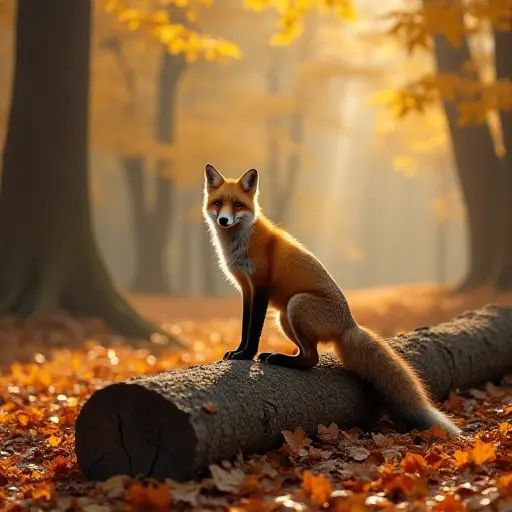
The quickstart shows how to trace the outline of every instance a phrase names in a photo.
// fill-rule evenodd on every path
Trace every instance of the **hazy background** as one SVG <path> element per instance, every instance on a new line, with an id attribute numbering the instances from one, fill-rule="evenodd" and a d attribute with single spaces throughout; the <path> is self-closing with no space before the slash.
<path id="1" fill-rule="evenodd" d="M 169 93 L 173 98 L 175 143 L 166 145 L 155 142 L 154 127 L 156 121 L 163 48 L 147 34 L 121 32 L 114 17 L 96 8 L 93 38 L 91 133 L 91 170 L 95 228 L 100 248 L 117 283 L 130 290 L 137 274 L 134 204 L 126 167 L 127 159 L 139 159 L 143 167 L 145 209 L 155 207 L 162 180 L 156 178 L 157 159 L 164 155 L 171 161 L 165 170 L 168 194 L 163 210 L 170 223 L 162 232 L 168 239 L 154 251 L 146 239 L 142 244 L 146 268 L 162 254 L 167 292 L 176 297 L 235 294 L 216 267 L 201 213 L 204 164 L 208 161 L 232 178 L 255 166 L 260 171 L 262 208 L 309 247 L 321 260 L 343 288 L 357 288 L 413 282 L 452 283 L 462 278 L 466 268 L 466 237 L 456 178 L 442 115 L 436 112 L 398 122 L 379 99 L 419 71 L 431 69 L 430 58 L 408 57 L 395 42 L 376 35 L 383 26 L 376 18 L 400 2 L 358 1 L 360 21 L 348 24 L 327 16 L 308 16 L 304 36 L 289 47 L 274 47 L 267 44 L 276 24 L 273 14 L 245 12 L 235 0 L 226 0 L 208 10 L 200 19 L 206 31 L 234 40 L 243 51 L 243 59 L 224 62 L 187 61 Z M 13 65 L 13 23 L 11 2 L 2 3 L 0 90 L 0 133 L 4 139 Z M 137 291 L 148 293 L 166 291 L 157 289 L 139 268 Z"/>

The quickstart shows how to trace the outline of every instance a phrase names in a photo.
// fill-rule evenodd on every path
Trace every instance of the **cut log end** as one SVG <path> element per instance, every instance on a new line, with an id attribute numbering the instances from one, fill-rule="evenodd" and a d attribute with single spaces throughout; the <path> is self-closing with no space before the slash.
<path id="1" fill-rule="evenodd" d="M 138 475 L 160 479 L 168 478 L 183 480 L 193 477 L 196 452 L 197 439 L 188 415 L 181 411 L 170 401 L 166 400 L 158 393 L 145 387 L 140 386 L 134 383 L 117 383 L 97 391 L 84 406 L 76 423 L 76 437 L 82 441 L 76 445 L 76 454 L 83 472 L 88 479 L 101 481 L 117 474 Z"/>

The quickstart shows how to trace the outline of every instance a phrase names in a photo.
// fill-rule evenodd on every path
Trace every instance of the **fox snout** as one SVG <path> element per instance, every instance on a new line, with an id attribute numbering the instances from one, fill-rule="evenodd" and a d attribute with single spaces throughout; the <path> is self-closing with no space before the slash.
<path id="1" fill-rule="evenodd" d="M 235 223 L 235 221 L 234 217 L 227 214 L 223 212 L 221 212 L 218 217 L 217 221 L 220 226 L 224 228 L 227 228 L 231 226 Z"/>

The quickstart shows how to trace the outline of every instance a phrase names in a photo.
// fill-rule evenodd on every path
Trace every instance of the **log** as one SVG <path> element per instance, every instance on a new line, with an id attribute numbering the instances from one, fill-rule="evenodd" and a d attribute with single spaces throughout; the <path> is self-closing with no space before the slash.
<path id="1" fill-rule="evenodd" d="M 367 425 L 376 418 L 382 404 L 359 378 L 343 369 L 332 354 L 322 356 L 318 366 L 308 371 L 289 369 L 252 361 L 225 361 L 139 377 L 129 381 L 109 385 L 95 392 L 83 406 L 76 423 L 75 449 L 79 465 L 88 479 L 103 480 L 117 474 L 149 476 L 158 480 L 166 478 L 182 481 L 195 477 L 213 463 L 233 459 L 240 451 L 245 454 L 260 453 L 278 446 L 283 442 L 281 431 L 301 426 L 310 436 L 315 433 L 318 425 L 334 422 L 343 427 Z M 495 381 L 512 369 L 512 309 L 490 305 L 478 310 L 467 312 L 450 321 L 431 328 L 422 328 L 390 340 L 392 346 L 415 367 L 435 397 L 441 401 L 453 390 L 477 386 L 488 381 Z"/>

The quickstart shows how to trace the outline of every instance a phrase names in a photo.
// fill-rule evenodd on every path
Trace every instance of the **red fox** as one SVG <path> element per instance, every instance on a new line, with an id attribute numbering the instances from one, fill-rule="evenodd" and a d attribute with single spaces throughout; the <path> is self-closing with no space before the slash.
<path id="1" fill-rule="evenodd" d="M 209 163 L 205 168 L 205 184 L 203 210 L 217 253 L 220 265 L 228 279 L 238 288 L 243 298 L 243 310 L 241 342 L 236 350 L 226 352 L 224 359 L 251 360 L 257 353 L 268 306 L 276 310 L 281 331 L 299 348 L 296 356 L 277 353 L 259 353 L 258 361 L 299 369 L 309 369 L 319 362 L 317 346 L 319 342 L 334 342 L 336 353 L 347 370 L 352 371 L 371 384 L 385 400 L 391 412 L 405 420 L 409 426 L 420 429 L 439 426 L 452 435 L 459 435 L 463 432 L 443 413 L 434 407 L 426 390 L 412 368 L 379 336 L 355 322 L 344 294 L 328 272 L 312 253 L 285 231 L 274 224 L 262 213 L 258 203 L 258 173 L 256 169 L 250 169 L 238 179 L 226 178 Z"/>

